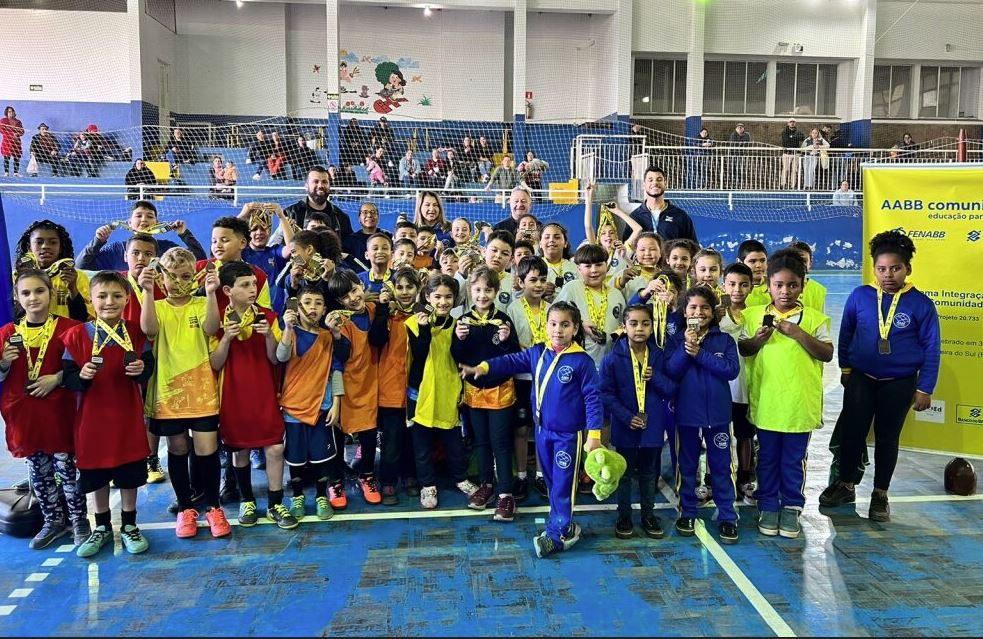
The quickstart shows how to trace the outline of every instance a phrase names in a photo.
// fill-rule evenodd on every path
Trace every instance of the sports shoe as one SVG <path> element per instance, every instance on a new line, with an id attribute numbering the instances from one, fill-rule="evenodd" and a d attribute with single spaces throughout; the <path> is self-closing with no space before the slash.
<path id="1" fill-rule="evenodd" d="M 325 496 L 319 496 L 315 498 L 316 510 L 316 515 L 319 520 L 327 520 L 334 516 L 334 511 L 327 497 Z"/>
<path id="2" fill-rule="evenodd" d="M 582 531 L 580 525 L 574 522 L 569 525 L 567 533 L 562 536 L 563 547 L 561 548 L 565 551 L 570 550 L 581 539 Z"/>
<path id="3" fill-rule="evenodd" d="M 220 507 L 213 507 L 206 511 L 205 516 L 210 528 L 211 533 L 213 537 L 218 538 L 224 537 L 231 534 L 231 527 L 222 508 Z"/>
<path id="4" fill-rule="evenodd" d="M 406 479 L 404 482 L 404 486 L 406 491 L 408 495 L 412 497 L 416 497 L 420 495 L 420 489 L 419 485 L 415 479 Z"/>
<path id="5" fill-rule="evenodd" d="M 738 529 L 735 522 L 721 522 L 719 529 L 720 542 L 724 544 L 734 544 L 738 542 L 739 538 Z"/>
<path id="6" fill-rule="evenodd" d="M 147 484 L 155 484 L 164 482 L 166 478 L 160 459 L 156 456 L 152 456 L 147 458 Z"/>
<path id="7" fill-rule="evenodd" d="M 495 521 L 510 522 L 514 520 L 516 509 L 516 501 L 513 495 L 504 495 L 506 496 L 499 497 L 493 518 Z"/>
<path id="8" fill-rule="evenodd" d="M 533 543 L 536 555 L 538 558 L 542 558 L 559 551 L 559 549 L 553 540 L 547 536 L 545 531 L 533 538 Z"/>
<path id="9" fill-rule="evenodd" d="M 220 494 L 220 503 L 225 505 L 241 501 L 241 496 L 238 487 L 234 484 L 228 481 L 224 481 L 221 487 Z M 204 496 L 202 493 L 202 499 Z"/>
<path id="10" fill-rule="evenodd" d="M 479 487 L 468 479 L 464 480 L 456 484 L 457 488 L 462 492 L 470 499 L 479 489 Z"/>
<path id="11" fill-rule="evenodd" d="M 682 536 L 693 536 L 695 533 L 695 519 L 688 517 L 681 517 L 676 520 L 675 527 L 676 531 Z"/>
<path id="12" fill-rule="evenodd" d="M 250 527 L 255 526 L 258 521 L 258 517 L 256 503 L 255 501 L 247 501 L 241 503 L 239 509 L 238 520 L 240 527 Z"/>
<path id="13" fill-rule="evenodd" d="M 592 494 L 592 490 L 593 480 L 585 473 L 587 472 L 582 472 L 579 479 L 577 489 L 578 494 Z"/>
<path id="14" fill-rule="evenodd" d="M 250 452 L 250 457 L 252 469 L 257 470 L 266 470 L 266 459 L 264 449 L 252 449 Z"/>
<path id="15" fill-rule="evenodd" d="M 755 506 L 757 502 L 754 495 L 757 487 L 755 482 L 751 481 L 742 484 L 741 489 L 743 503 L 750 506 Z"/>
<path id="16" fill-rule="evenodd" d="M 198 527 L 198 522 L 199 512 L 192 508 L 181 511 L 177 516 L 177 521 L 175 530 L 177 538 L 190 538 L 196 536 Z"/>
<path id="17" fill-rule="evenodd" d="M 81 558 L 93 557 L 103 546 L 112 541 L 113 537 L 113 532 L 104 526 L 100 525 L 93 530 L 85 541 L 77 547 L 76 555 Z"/>
<path id="18" fill-rule="evenodd" d="M 516 477 L 513 482 L 512 493 L 516 503 L 522 503 L 528 498 L 529 484 L 528 478 L 520 478 Z"/>
<path id="19" fill-rule="evenodd" d="M 296 520 L 300 521 L 306 516 L 306 500 L 304 494 L 291 497 L 289 512 Z"/>
<path id="20" fill-rule="evenodd" d="M 711 499 L 712 493 L 710 487 L 706 485 L 698 485 L 695 490 L 695 495 L 701 506 Z"/>
<path id="21" fill-rule="evenodd" d="M 43 549 L 59 538 L 69 533 L 70 529 L 62 522 L 45 522 L 40 530 L 29 543 L 30 549 Z"/>
<path id="22" fill-rule="evenodd" d="M 11 484 L 11 488 L 18 492 L 27 492 L 30 487 L 30 482 L 29 478 L 25 478 Z"/>
<path id="23" fill-rule="evenodd" d="M 548 488 L 546 484 L 544 476 L 540 475 L 537 475 L 534 481 L 534 487 L 537 492 L 544 498 L 548 499 Z"/>
<path id="24" fill-rule="evenodd" d="M 358 479 L 364 499 L 367 503 L 375 505 L 382 503 L 382 498 L 376 481 L 374 476 L 370 476 Z"/>
<path id="25" fill-rule="evenodd" d="M 292 512 L 285 507 L 281 502 L 280 504 L 275 504 L 267 510 L 267 518 L 276 524 L 280 529 L 289 530 L 296 528 L 299 524 L 299 520 L 290 513 Z"/>
<path id="26" fill-rule="evenodd" d="M 484 510 L 488 504 L 495 498 L 493 487 L 488 484 L 484 484 L 473 493 L 470 496 L 468 502 L 468 508 L 476 510 Z"/>
<path id="27" fill-rule="evenodd" d="M 890 509 L 887 494 L 879 491 L 874 491 L 871 495 L 868 516 L 870 520 L 880 522 L 890 522 Z"/>
<path id="28" fill-rule="evenodd" d="M 799 511 L 789 507 L 783 507 L 780 514 L 778 531 L 781 536 L 787 538 L 797 538 L 801 530 L 799 522 Z"/>
<path id="29" fill-rule="evenodd" d="M 340 481 L 329 487 L 329 501 L 333 509 L 338 510 L 344 510 L 347 506 L 347 497 L 343 483 Z"/>
<path id="30" fill-rule="evenodd" d="M 822 507 L 835 507 L 855 503 L 856 499 L 856 490 L 852 487 L 848 487 L 843 481 L 837 481 L 825 488 L 819 497 L 819 502 Z"/>
<path id="31" fill-rule="evenodd" d="M 641 517 L 641 526 L 646 535 L 651 538 L 658 539 L 664 538 L 665 534 L 659 518 L 653 515 L 649 515 Z"/>
<path id="32" fill-rule="evenodd" d="M 139 554 L 145 552 L 149 547 L 149 543 L 143 535 L 138 527 L 134 525 L 128 524 L 121 529 L 121 539 L 126 550 L 131 554 Z"/>
<path id="33" fill-rule="evenodd" d="M 616 522 L 615 531 L 616 537 L 623 539 L 628 539 L 634 536 L 634 529 L 632 520 L 628 517 L 619 516 Z"/>
<path id="34" fill-rule="evenodd" d="M 420 491 L 420 501 L 422 508 L 431 510 L 437 508 L 438 503 L 436 486 L 431 486 L 429 487 L 423 487 Z"/>
<path id="35" fill-rule="evenodd" d="M 760 533 L 767 536 L 777 536 L 779 529 L 779 512 L 767 511 L 763 511 L 759 513 L 758 528 Z"/>
<path id="36" fill-rule="evenodd" d="M 382 487 L 382 504 L 388 506 L 399 505 L 399 499 L 396 487 L 392 485 L 387 485 Z"/>
<path id="37" fill-rule="evenodd" d="M 91 526 L 87 518 L 83 518 L 76 523 L 73 527 L 73 537 L 74 545 L 78 546 L 85 542 L 91 533 Z"/>

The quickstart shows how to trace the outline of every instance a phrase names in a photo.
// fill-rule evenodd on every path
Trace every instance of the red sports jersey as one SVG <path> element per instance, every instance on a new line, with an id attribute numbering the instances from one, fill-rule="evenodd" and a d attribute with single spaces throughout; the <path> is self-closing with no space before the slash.
<path id="1" fill-rule="evenodd" d="M 257 279 L 257 295 L 256 304 L 261 307 L 266 308 L 271 308 L 271 299 L 269 287 L 266 274 L 262 269 L 254 265 L 244 262 L 250 266 Z M 219 310 L 223 313 L 229 304 L 228 298 L 220 286 L 216 292 Z M 206 264 L 210 262 L 215 264 L 218 269 L 222 263 L 214 258 L 206 260 L 199 260 L 196 264 L 196 270 L 200 271 L 205 268 Z"/>
<path id="2" fill-rule="evenodd" d="M 145 458 L 150 452 L 143 418 L 144 410 L 140 388 L 133 378 L 125 375 L 122 347 L 111 341 L 99 352 L 105 362 L 82 394 L 75 422 L 75 438 L 77 461 L 79 469 L 99 469 L 112 468 Z M 81 367 L 91 360 L 92 354 L 94 324 L 90 322 L 75 326 L 66 332 L 62 339 L 66 349 L 65 355 Z M 146 339 L 137 322 L 124 321 L 135 353 L 142 354 L 146 346 Z"/>
<path id="3" fill-rule="evenodd" d="M 73 422 L 75 417 L 78 398 L 76 394 L 60 386 L 43 398 L 35 398 L 25 392 L 28 376 L 27 356 L 22 352 L 21 356 L 13 363 L 3 384 L 3 390 L 0 396 L 0 414 L 5 422 L 7 448 L 13 456 L 19 458 L 29 456 L 39 451 L 49 454 L 74 452 Z M 67 318 L 55 317 L 55 325 L 39 371 L 40 376 L 55 374 L 61 371 L 64 348 L 62 338 L 67 331 L 80 323 Z M 15 331 L 14 324 L 10 323 L 0 328 L 0 344 L 5 344 Z M 31 348 L 32 361 L 38 356 L 39 348 Z"/>
<path id="4" fill-rule="evenodd" d="M 139 323 L 144 292 L 138 283 L 136 279 L 129 276 L 127 270 L 120 273 L 127 278 L 131 288 L 128 301 L 122 315 L 123 319 L 129 321 L 134 321 Z M 158 282 L 154 287 L 154 300 L 166 299 L 166 293 Z"/>

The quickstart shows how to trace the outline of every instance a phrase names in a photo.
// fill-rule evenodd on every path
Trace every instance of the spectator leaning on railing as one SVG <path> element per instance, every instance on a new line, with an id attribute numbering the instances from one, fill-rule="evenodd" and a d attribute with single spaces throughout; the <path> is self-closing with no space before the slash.
<path id="1" fill-rule="evenodd" d="M 731 159 L 731 176 L 730 187 L 735 189 L 744 188 L 745 164 L 748 152 L 746 147 L 750 147 L 752 140 L 750 133 L 746 132 L 744 123 L 738 123 L 729 138 Z"/>
<path id="2" fill-rule="evenodd" d="M 827 151 L 829 147 L 829 143 L 823 138 L 818 128 L 811 129 L 809 137 L 805 139 L 802 145 L 805 155 L 803 159 L 803 176 L 802 185 L 803 189 L 810 190 L 815 189 L 816 172 L 822 155 L 827 155 L 827 163 L 828 157 Z"/>

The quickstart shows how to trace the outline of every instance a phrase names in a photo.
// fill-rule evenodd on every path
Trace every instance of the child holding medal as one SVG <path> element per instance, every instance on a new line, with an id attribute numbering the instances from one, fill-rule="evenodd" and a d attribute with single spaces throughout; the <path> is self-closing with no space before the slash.
<path id="1" fill-rule="evenodd" d="M 695 533 L 695 519 L 698 513 L 697 486 L 702 478 L 698 476 L 701 444 L 705 442 L 707 458 L 722 543 L 737 543 L 738 537 L 733 470 L 735 449 L 730 426 L 732 410 L 729 382 L 737 378 L 740 368 L 737 346 L 732 337 L 720 331 L 715 311 L 718 301 L 712 290 L 702 285 L 684 292 L 683 309 L 687 327 L 685 332 L 675 334 L 667 345 L 666 368 L 668 375 L 679 383 L 675 404 L 678 465 L 676 479 L 680 511 L 675 527 L 679 535 L 690 536 Z"/>
<path id="2" fill-rule="evenodd" d="M 623 315 L 624 337 L 617 340 L 611 353 L 605 356 L 600 369 L 600 392 L 611 426 L 611 443 L 627 462 L 626 474 L 622 479 L 617 492 L 618 514 L 615 531 L 617 538 L 627 539 L 634 535 L 631 507 L 632 475 L 636 475 L 640 491 L 641 526 L 647 537 L 662 538 L 664 534 L 659 518 L 654 514 L 656 482 L 660 474 L 662 448 L 665 437 L 665 415 L 662 402 L 675 397 L 676 385 L 664 372 L 664 356 L 662 347 L 655 342 L 653 335 L 653 310 L 649 305 L 628 306 Z"/>
<path id="3" fill-rule="evenodd" d="M 806 276 L 806 266 L 796 251 L 786 249 L 775 252 L 769 259 L 767 273 L 772 304 L 747 308 L 743 313 L 744 323 L 739 342 L 740 355 L 751 358 L 748 377 L 750 420 L 756 426 L 759 445 L 756 498 L 759 510 L 758 530 L 762 535 L 795 538 L 800 534 L 799 516 L 804 505 L 805 466 L 811 432 L 821 425 L 823 396 L 823 363 L 832 361 L 833 349 L 829 317 L 799 302 Z"/>
<path id="4" fill-rule="evenodd" d="M 85 324 L 76 325 L 63 334 L 65 386 L 82 392 L 75 423 L 75 446 L 79 471 L 78 488 L 81 493 L 94 493 L 96 527 L 77 550 L 78 557 L 91 557 L 113 538 L 109 498 L 109 485 L 111 481 L 119 488 L 122 502 L 121 525 L 122 542 L 127 551 L 134 554 L 147 551 L 148 543 L 136 525 L 137 489 L 147 482 L 146 458 L 149 452 L 144 421 L 144 406 L 140 386 L 147 381 L 154 367 L 146 338 L 138 323 L 121 319 L 127 301 L 129 285 L 120 273 L 102 270 L 90 280 L 96 319 Z"/>
<path id="5" fill-rule="evenodd" d="M 392 272 L 391 267 L 393 255 L 393 240 L 387 233 L 376 232 L 367 239 L 364 256 L 369 263 L 369 270 L 357 274 L 370 301 L 376 301 L 386 284 L 392 281 Z"/>
<path id="6" fill-rule="evenodd" d="M 50 302 L 50 310 L 52 314 L 84 322 L 92 315 L 92 309 L 89 299 L 89 280 L 87 274 L 75 269 L 73 244 L 66 228 L 47 219 L 34 222 L 25 231 L 17 242 L 14 263 L 14 272 L 26 269 L 44 271 L 50 279 L 53 291 Z"/>
<path id="7" fill-rule="evenodd" d="M 875 434 L 875 465 L 874 488 L 869 505 L 869 519 L 876 521 L 890 521 L 887 493 L 897 462 L 899 437 L 910 407 L 919 412 L 929 407 L 938 376 L 941 352 L 941 342 L 938 313 L 932 300 L 905 280 L 910 274 L 915 247 L 911 239 L 897 231 L 886 231 L 870 239 L 869 248 L 874 267 L 875 284 L 856 287 L 847 300 L 842 318 L 839 341 L 839 360 L 845 391 L 840 423 L 843 429 L 839 453 L 839 479 L 822 492 L 819 503 L 824 506 L 837 506 L 855 502 L 855 484 L 861 480 L 861 458 L 872 421 Z"/>
<path id="8" fill-rule="evenodd" d="M 516 394 L 514 382 L 509 375 L 479 379 L 465 377 L 463 387 L 463 404 L 469 415 L 474 438 L 474 447 L 479 467 L 480 487 L 469 499 L 468 508 L 482 510 L 497 496 L 497 504 L 493 520 L 507 522 L 514 520 L 515 502 L 512 492 L 513 439 L 512 424 Z M 495 308 L 495 299 L 500 289 L 500 278 L 488 266 L 479 266 L 469 275 L 470 293 L 474 306 L 458 319 L 451 345 L 451 354 L 459 365 L 475 365 L 490 358 L 519 351 L 519 343 L 508 316 Z M 497 473 L 497 482 L 492 483 Z"/>
<path id="9" fill-rule="evenodd" d="M 533 397 L 535 412 L 537 457 L 541 460 L 549 493 L 550 512 L 545 531 L 533 539 L 536 555 L 542 558 L 554 553 L 571 549 L 581 538 L 581 527 L 571 519 L 582 450 L 588 452 L 600 447 L 600 430 L 605 416 L 599 389 L 598 375 L 593 360 L 582 348 L 583 328 L 578 307 L 563 301 L 553 303 L 549 310 L 547 324 L 549 343 L 538 344 L 521 352 L 495 358 L 475 366 L 461 366 L 461 376 L 497 376 L 514 375 L 524 372 L 534 374 Z M 584 441 L 584 430 L 589 431 L 586 445 Z"/>
<path id="10" fill-rule="evenodd" d="M 14 287 L 18 303 L 25 313 L 24 317 L 0 328 L 0 341 L 3 345 L 0 373 L 3 389 L 0 399 L 0 414 L 5 422 L 7 447 L 13 457 L 27 459 L 31 483 L 38 498 L 44 521 L 42 528 L 29 544 L 32 549 L 43 549 L 65 534 L 74 533 L 76 545 L 83 543 L 91 532 L 86 514 L 86 497 L 78 490 L 73 425 L 75 414 L 75 398 L 63 385 L 62 361 L 64 346 L 61 340 L 65 332 L 78 324 L 73 320 L 50 314 L 50 299 L 54 291 L 46 273 L 36 270 L 25 270 L 18 274 Z"/>

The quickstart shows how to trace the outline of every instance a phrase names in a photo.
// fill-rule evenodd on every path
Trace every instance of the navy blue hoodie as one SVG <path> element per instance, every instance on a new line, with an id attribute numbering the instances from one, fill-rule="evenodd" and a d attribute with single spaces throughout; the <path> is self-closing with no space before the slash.
<path id="1" fill-rule="evenodd" d="M 685 331 L 678 331 L 666 342 L 666 372 L 679 383 L 675 406 L 676 424 L 685 427 L 716 427 L 728 425 L 732 418 L 731 395 L 728 382 L 738 376 L 740 369 L 739 357 L 735 341 L 731 336 L 720 331 L 718 327 L 711 326 L 695 358 L 686 353 L 684 346 Z"/>
<path id="2" fill-rule="evenodd" d="M 629 339 L 623 337 L 618 339 L 613 348 L 602 360 L 600 371 L 600 388 L 602 400 L 611 426 L 611 443 L 617 448 L 662 447 L 664 439 L 666 417 L 663 400 L 675 398 L 678 385 L 666 375 L 664 368 L 664 353 L 655 343 L 654 339 L 648 340 L 648 365 L 653 369 L 653 376 L 645 385 L 645 399 L 647 427 L 643 429 L 630 429 L 629 422 L 638 413 L 638 409 Z"/>

